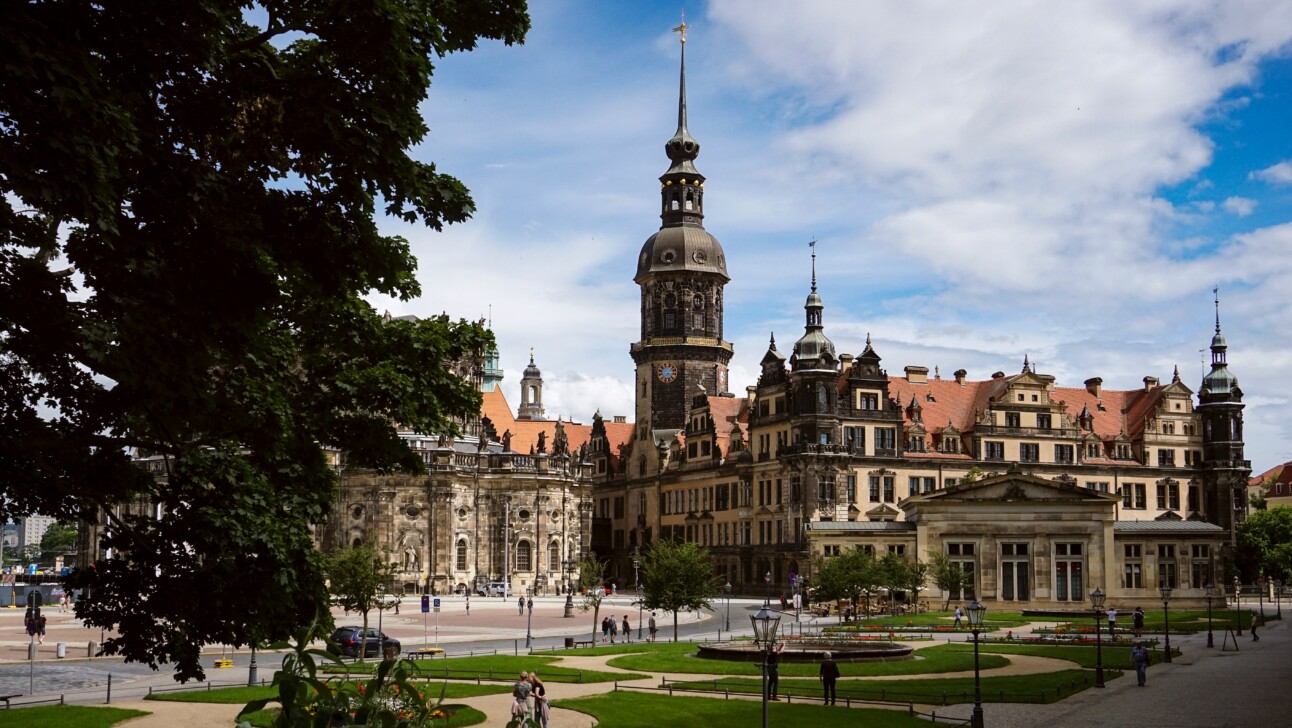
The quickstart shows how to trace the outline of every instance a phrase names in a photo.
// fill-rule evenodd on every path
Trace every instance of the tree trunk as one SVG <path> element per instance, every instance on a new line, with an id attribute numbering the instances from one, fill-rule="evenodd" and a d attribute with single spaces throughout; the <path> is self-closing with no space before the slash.
<path id="1" fill-rule="evenodd" d="M 369 611 L 365 609 L 362 613 L 363 617 L 362 622 L 362 634 L 360 637 L 360 646 L 358 650 L 358 661 L 363 664 L 366 654 L 366 647 L 368 624 L 369 624 L 368 617 Z"/>
<path id="2" fill-rule="evenodd" d="M 673 641 L 675 644 L 678 640 L 678 612 L 674 610 L 673 615 L 673 622 L 674 630 Z"/>
<path id="3" fill-rule="evenodd" d="M 599 628 L 599 612 L 600 606 L 599 603 L 594 606 L 594 621 L 592 640 L 594 648 L 598 642 L 597 639 L 597 635 Z"/>

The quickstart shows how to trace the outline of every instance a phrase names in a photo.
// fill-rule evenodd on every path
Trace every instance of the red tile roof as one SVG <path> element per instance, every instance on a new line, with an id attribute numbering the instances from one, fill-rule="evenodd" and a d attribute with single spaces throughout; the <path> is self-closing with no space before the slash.
<path id="1" fill-rule="evenodd" d="M 517 420 L 500 388 L 483 394 L 482 415 L 490 418 L 500 438 L 509 429 L 512 435 L 511 447 L 514 452 L 527 453 L 537 446 L 538 434 L 544 431 L 547 435 L 546 441 L 549 452 L 555 434 L 556 420 Z M 631 423 L 604 422 L 611 454 L 616 457 L 620 444 L 630 441 L 634 429 Z M 562 423 L 571 451 L 575 451 L 590 440 L 591 425 L 566 421 Z"/>

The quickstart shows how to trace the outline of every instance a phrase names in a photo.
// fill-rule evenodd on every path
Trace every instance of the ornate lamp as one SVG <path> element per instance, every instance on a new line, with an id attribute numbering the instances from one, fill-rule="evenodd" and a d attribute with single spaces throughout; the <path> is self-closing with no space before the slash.
<path id="1" fill-rule="evenodd" d="M 1103 667 L 1102 662 L 1100 629 L 1103 616 L 1103 611 L 1106 595 L 1097 587 L 1090 595 L 1095 616 L 1096 626 L 1096 645 L 1097 651 L 1095 687 L 1100 688 L 1105 688 Z"/>
<path id="2" fill-rule="evenodd" d="M 751 621 L 753 625 L 755 644 L 763 650 L 762 671 L 762 722 L 763 728 L 767 728 L 768 698 L 767 680 L 768 674 L 768 663 L 767 656 L 773 647 L 780 620 L 780 616 L 771 609 L 769 599 L 765 599 L 765 603 L 756 614 L 751 616 Z"/>
<path id="3" fill-rule="evenodd" d="M 984 728 L 984 720 L 981 699 L 979 663 L 979 634 L 982 628 L 984 616 L 987 608 L 975 599 L 967 608 L 970 628 L 974 636 L 975 680 L 975 701 L 971 721 L 971 728 Z"/>
<path id="4" fill-rule="evenodd" d="M 1172 653 L 1170 644 L 1169 627 L 1169 599 L 1172 593 L 1172 587 L 1166 583 L 1162 583 L 1159 588 L 1164 607 L 1165 658 L 1165 662 L 1172 662 Z"/>

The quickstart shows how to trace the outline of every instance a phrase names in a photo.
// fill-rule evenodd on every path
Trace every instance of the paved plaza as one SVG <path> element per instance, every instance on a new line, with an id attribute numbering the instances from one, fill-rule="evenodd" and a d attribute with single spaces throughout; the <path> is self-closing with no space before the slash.
<path id="1" fill-rule="evenodd" d="M 1246 632 L 1235 649 L 1222 649 L 1222 636 L 1216 635 L 1216 648 L 1205 648 L 1206 634 L 1172 637 L 1172 644 L 1184 652 L 1173 663 L 1152 666 L 1146 688 L 1137 688 L 1132 672 L 1107 682 L 1107 688 L 1087 690 L 1049 705 L 987 703 L 984 707 L 987 724 L 993 728 L 1119 726 L 1142 728 L 1240 728 L 1248 726 L 1292 726 L 1292 712 L 1281 688 L 1292 679 L 1292 638 L 1285 623 L 1276 619 L 1260 630 L 1261 641 L 1253 642 Z M 467 615 L 463 598 L 443 598 L 437 633 L 434 613 L 423 617 L 414 598 L 406 599 L 397 615 L 390 611 L 380 616 L 383 631 L 400 639 L 406 651 L 437 643 L 455 656 L 472 652 L 525 653 L 527 627 L 534 647 L 558 646 L 568 637 L 592 639 L 593 616 L 576 610 L 574 618 L 564 619 L 564 598 L 537 598 L 532 621 L 519 614 L 514 600 L 471 598 L 471 615 Z M 124 724 L 134 728 L 175 725 L 229 728 L 238 706 L 209 706 L 140 700 L 149 690 L 175 687 L 168 672 L 108 659 L 56 659 L 51 645 L 56 636 L 83 655 L 88 641 L 99 635 L 77 626 L 65 615 L 50 614 L 50 633 L 35 665 L 36 698 L 103 704 L 108 673 L 113 676 L 113 705 L 150 711 L 154 715 Z M 0 647 L 6 659 L 0 666 L 0 693 L 26 693 L 29 678 L 20 610 L 0 610 Z M 683 615 L 678 624 L 682 639 L 715 638 L 726 621 L 725 604 L 713 613 Z M 456 700 L 484 711 L 493 725 L 506 722 L 511 698 L 505 694 Z M 985 676 L 1057 670 L 1054 659 L 1013 657 L 1010 666 L 982 672 Z M 249 654 L 239 651 L 232 670 L 208 669 L 209 679 L 218 684 L 246 684 Z M 553 684 L 548 687 L 554 700 L 601 693 L 612 689 L 612 684 Z M 757 600 L 733 600 L 730 621 L 738 634 L 749 634 L 749 615 L 762 603 Z M 637 614 L 630 595 L 610 598 L 601 611 L 621 619 L 625 613 L 636 628 Z M 592 727 L 592 717 L 569 711 L 555 711 L 552 724 L 566 728 Z M 614 656 L 566 657 L 563 666 L 616 672 L 604 663 Z M 922 708 L 942 716 L 968 718 L 971 704 Z M 259 654 L 259 677 L 268 680 L 278 665 L 278 655 Z M 671 638 L 672 621 L 659 614 L 660 640 Z M 356 616 L 336 612 L 337 624 L 359 623 Z M 624 685 L 658 686 L 661 675 Z M 794 621 L 792 612 L 782 620 L 786 627 Z M 662 676 L 685 680 L 693 676 Z"/>

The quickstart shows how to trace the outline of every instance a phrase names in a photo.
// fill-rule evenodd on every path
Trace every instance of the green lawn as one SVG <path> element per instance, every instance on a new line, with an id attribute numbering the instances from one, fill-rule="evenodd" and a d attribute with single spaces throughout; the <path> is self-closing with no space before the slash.
<path id="1" fill-rule="evenodd" d="M 183 702 L 243 704 L 254 700 L 277 697 L 278 689 L 272 686 L 255 687 L 235 687 L 206 690 L 183 691 L 160 693 L 154 693 L 145 699 L 151 700 Z M 427 697 L 438 696 L 442 690 L 444 699 L 457 699 L 494 694 L 508 693 L 512 688 L 508 685 L 455 682 L 433 683 L 428 683 L 425 692 Z"/>
<path id="2" fill-rule="evenodd" d="M 449 719 L 435 722 L 436 728 L 465 728 L 483 723 L 487 718 L 483 712 L 469 706 L 458 704 L 451 704 L 442 706 L 449 714 Z M 277 708 L 269 708 L 243 716 L 243 719 L 249 722 L 254 728 L 273 728 L 274 722 L 279 712 Z"/>
<path id="3" fill-rule="evenodd" d="M 1104 645 L 1099 653 L 1093 644 L 1067 645 L 1013 645 L 993 643 L 980 645 L 980 653 L 987 653 L 1031 655 L 1067 660 L 1089 669 L 1095 668 L 1098 655 L 1102 653 L 1102 661 L 1105 668 L 1128 666 L 1130 662 L 1130 648 Z M 927 648 L 924 652 L 954 652 L 972 655 L 973 644 L 954 643 Z M 1150 650 L 1150 660 L 1154 664 L 1162 661 L 1163 653 L 1159 650 Z"/>
<path id="4" fill-rule="evenodd" d="M 142 711 L 105 707 L 56 705 L 22 708 L 0 711 L 0 728 L 107 728 L 127 719 L 150 714 Z"/>
<path id="5" fill-rule="evenodd" d="M 932 611 L 919 614 L 894 615 L 876 615 L 868 618 L 856 620 L 843 624 L 844 630 L 851 626 L 858 628 L 893 627 L 948 627 L 954 624 L 954 610 L 950 611 Z M 989 611 L 984 618 L 984 629 L 989 630 L 1013 628 L 1038 620 L 1024 616 L 1019 612 L 997 612 Z M 826 628 L 833 631 L 839 629 L 838 624 Z M 963 623 L 968 625 L 968 617 L 966 613 Z"/>
<path id="6" fill-rule="evenodd" d="M 608 665 L 621 669 L 657 673 L 682 673 L 716 675 L 761 675 L 760 663 L 703 659 L 696 656 L 697 643 L 652 644 L 650 651 L 623 654 L 608 661 Z M 914 653 L 921 659 L 908 659 L 883 662 L 838 663 L 843 676 L 874 676 L 905 675 L 973 670 L 972 655 L 965 657 L 956 653 L 944 652 L 929 652 L 925 648 Z M 819 674 L 819 663 L 782 662 L 780 670 L 782 676 L 791 677 L 795 676 L 814 677 Z M 997 656 L 981 656 L 982 669 L 1004 666 L 1009 661 Z M 628 653 L 630 649 L 609 648 L 601 654 Z M 591 650 L 591 654 L 598 654 L 599 650 Z"/>
<path id="7" fill-rule="evenodd" d="M 644 678 L 649 675 L 616 673 L 576 669 L 558 666 L 559 657 L 531 655 L 483 655 L 471 657 L 410 661 L 419 674 L 432 679 L 476 680 L 481 679 L 513 680 L 522 672 L 538 672 L 544 681 L 562 683 L 589 683 L 621 681 Z M 321 672 L 359 674 L 372 673 L 378 663 L 351 663 L 341 666 L 329 663 L 321 667 Z"/>
<path id="8" fill-rule="evenodd" d="M 942 705 L 972 702 L 974 695 L 974 679 L 970 676 L 961 678 L 937 678 L 910 680 L 840 680 L 837 689 L 839 697 L 870 700 L 884 700 L 931 705 Z M 1074 669 L 1040 674 L 981 678 L 983 702 L 1049 703 L 1093 686 L 1093 671 Z M 761 690 L 761 678 L 723 678 L 715 680 L 671 683 L 676 688 L 682 688 L 721 692 L 726 691 L 758 694 Z M 816 680 L 781 678 L 780 693 L 820 700 L 822 685 Z M 1121 675 L 1120 671 L 1105 669 L 1105 677 L 1110 680 Z"/>
<path id="9" fill-rule="evenodd" d="M 710 728 L 745 728 L 761 724 L 761 702 L 749 700 L 721 700 L 624 691 L 619 691 L 583 698 L 553 701 L 553 705 L 593 715 L 599 725 L 617 728 L 655 728 L 672 725 L 695 725 Z M 854 728 L 863 725 L 867 728 L 929 728 L 929 721 L 899 711 L 876 709 L 851 709 L 810 704 L 775 702 L 768 705 L 770 725 L 810 725 L 814 728 Z"/>

